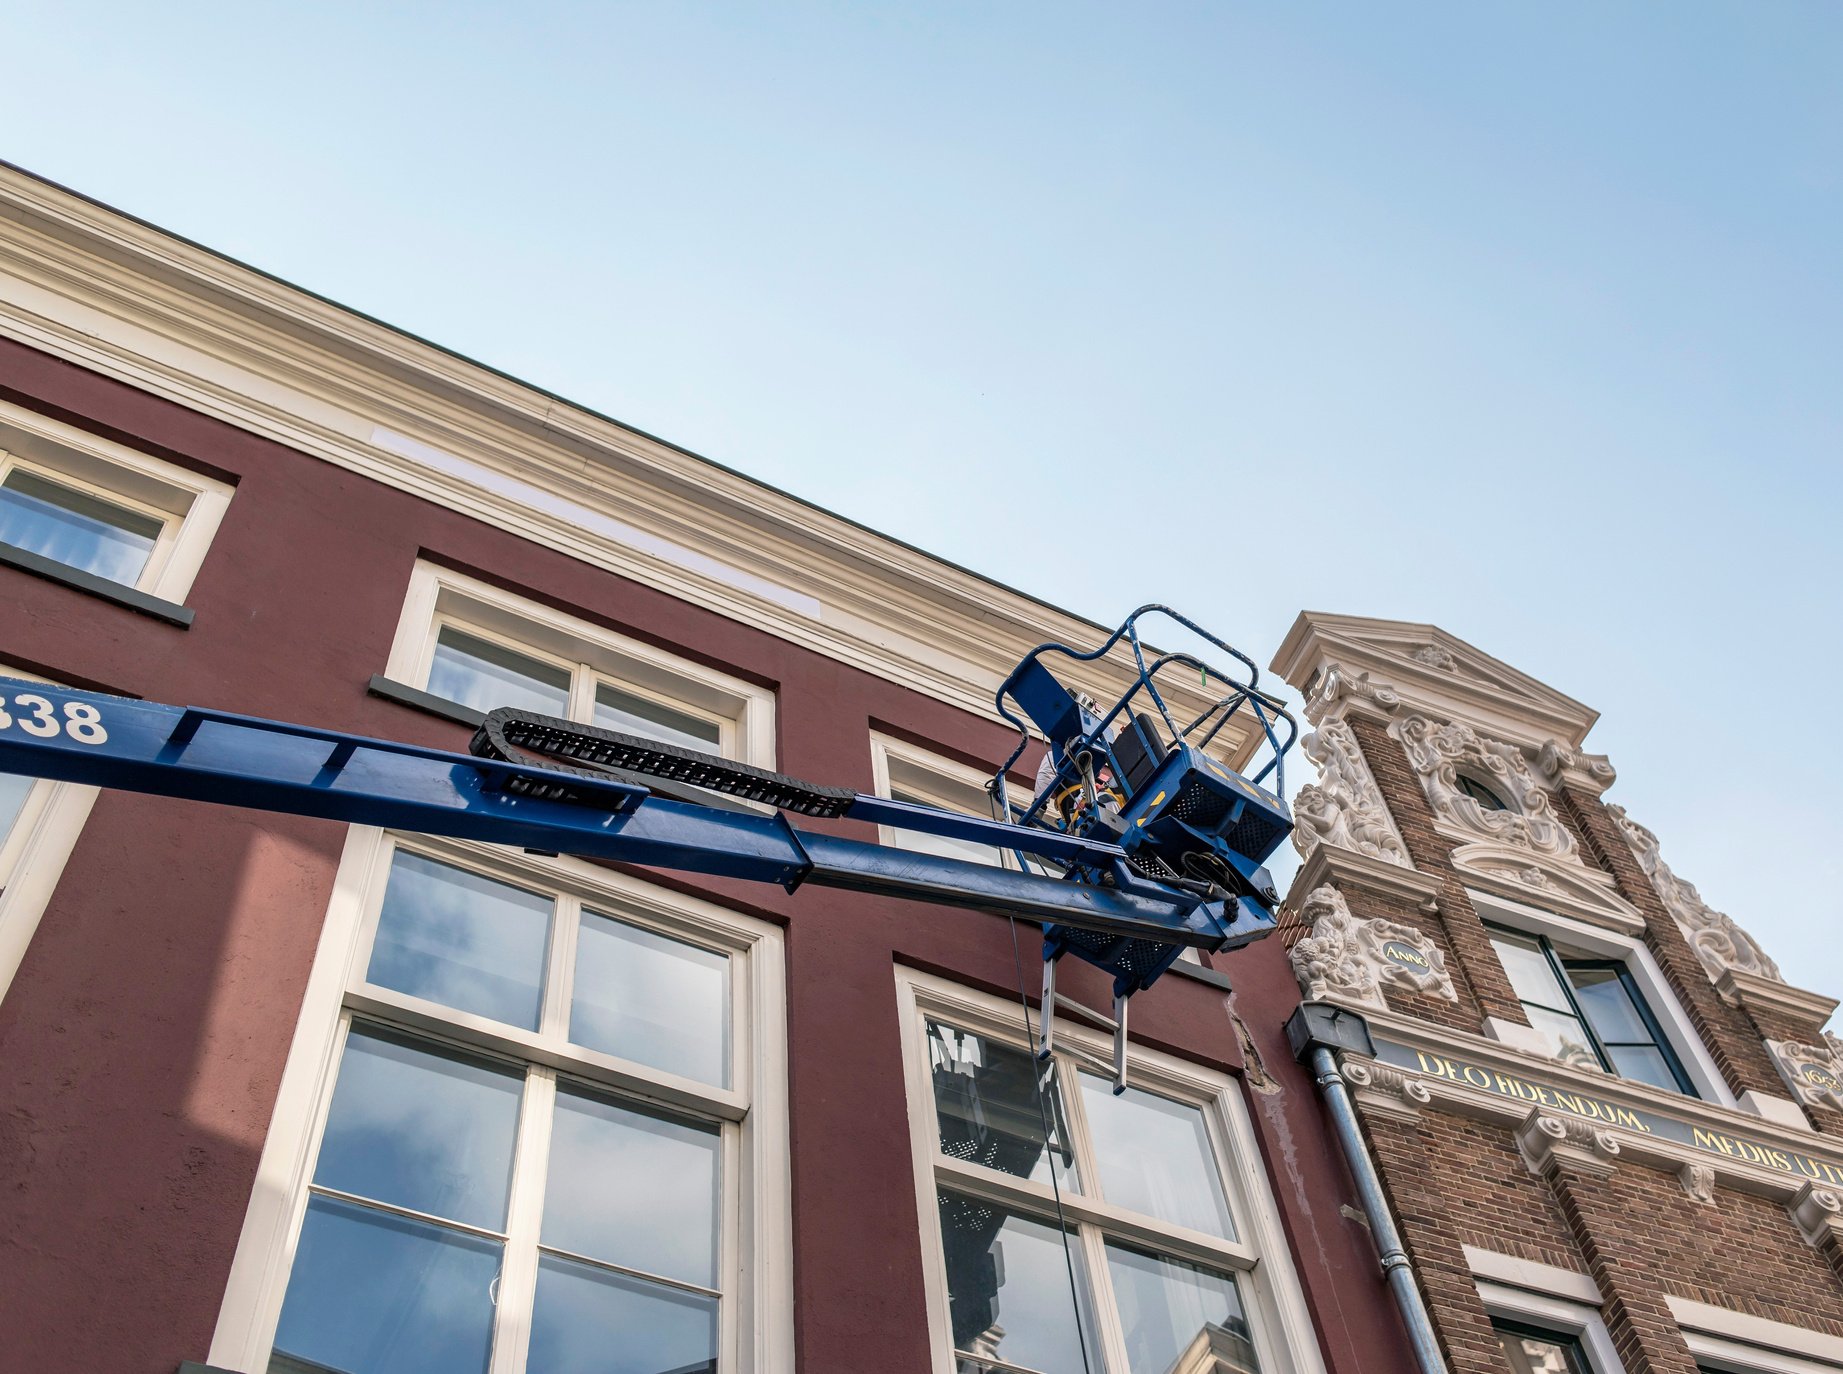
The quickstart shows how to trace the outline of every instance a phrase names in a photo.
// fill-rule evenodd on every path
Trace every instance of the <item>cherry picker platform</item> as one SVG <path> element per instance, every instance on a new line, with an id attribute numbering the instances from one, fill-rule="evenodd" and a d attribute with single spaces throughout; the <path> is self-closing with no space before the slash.
<path id="1" fill-rule="evenodd" d="M 778 885 L 793 893 L 807 883 L 982 910 L 1041 923 L 1045 933 L 1044 1044 L 1054 1005 L 1054 963 L 1070 953 L 1114 974 L 1117 1076 L 1123 1084 L 1125 1001 L 1160 977 L 1185 946 L 1218 951 L 1250 942 L 1273 929 L 1276 894 L 1261 864 L 1292 828 L 1283 800 L 1260 785 L 1271 772 L 1279 789 L 1296 727 L 1278 702 L 1258 690 L 1253 662 L 1166 607 L 1142 607 L 1096 650 L 1046 643 L 1028 654 L 998 693 L 997 711 L 1020 730 L 1019 745 L 994 775 L 992 819 L 829 787 L 641 737 L 509 708 L 490 712 L 465 754 L 200 707 L 180 707 L 0 677 L 0 771 Z M 850 819 L 989 846 L 1010 856 L 1006 863 L 979 863 L 797 827 L 789 818 Z M 1105 711 L 1078 698 L 1042 662 L 1048 656 L 1091 662 L 1124 642 L 1138 669 L 1128 689 Z M 1186 653 L 1146 654 L 1137 623 L 1154 612 L 1169 617 L 1230 654 L 1248 673 L 1234 678 Z M 1245 707 L 1272 755 L 1251 780 L 1203 752 Z M 1198 717 L 1180 728 L 1158 688 L 1159 674 L 1183 668 L 1225 688 Z M 1030 723 L 1049 741 L 1051 761 L 1029 802 L 1011 802 L 1006 775 L 1030 744 Z"/>

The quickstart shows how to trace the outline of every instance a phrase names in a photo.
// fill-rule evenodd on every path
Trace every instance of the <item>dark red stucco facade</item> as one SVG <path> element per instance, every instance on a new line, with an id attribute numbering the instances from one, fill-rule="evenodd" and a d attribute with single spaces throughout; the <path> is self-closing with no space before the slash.
<path id="1" fill-rule="evenodd" d="M 0 1370 L 167 1374 L 208 1349 L 332 884 L 344 826 L 108 792 L 97 803 L 0 1011 Z M 975 716 L 637 583 L 10 342 L 0 342 L 0 396 L 235 484 L 236 494 L 188 599 L 197 619 L 185 630 L 25 572 L 0 568 L 0 657 L 66 681 L 173 703 L 195 703 L 446 747 L 464 747 L 467 729 L 366 692 L 383 668 L 415 560 L 438 561 L 776 690 L 779 768 L 800 777 L 871 790 L 873 727 L 971 761 L 1002 758 L 1011 737 Z M 804 1371 L 927 1371 L 930 1355 L 892 965 L 900 961 L 1014 997 L 1017 967 L 1008 923 L 989 916 L 828 891 L 804 892 L 650 875 L 784 925 L 787 938 L 797 1352 Z M 1216 960 L 1238 991 L 1175 975 L 1135 1003 L 1134 1038 L 1241 1077 L 1329 1369 L 1380 1374 L 1411 1368 L 1366 1230 L 1339 1209 L 1354 1199 L 1308 1078 L 1290 1061 L 1280 1029 L 1298 994 L 1277 939 Z M 1065 990 L 1102 1006 L 1100 978 L 1074 975 Z"/>

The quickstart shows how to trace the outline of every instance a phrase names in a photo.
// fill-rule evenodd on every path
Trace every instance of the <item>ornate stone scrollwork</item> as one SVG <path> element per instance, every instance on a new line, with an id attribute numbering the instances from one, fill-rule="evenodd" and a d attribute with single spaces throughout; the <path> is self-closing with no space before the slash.
<path id="1" fill-rule="evenodd" d="M 1423 665 L 1451 672 L 1457 670 L 1457 662 L 1452 654 L 1442 646 L 1435 644 L 1428 644 L 1415 649 L 1410 656 L 1414 661 Z"/>
<path id="2" fill-rule="evenodd" d="M 1683 1164 L 1678 1173 L 1678 1179 L 1687 1194 L 1698 1203 L 1709 1205 L 1715 1202 L 1715 1171 L 1711 1165 L 1693 1162 Z"/>
<path id="3" fill-rule="evenodd" d="M 1410 865 L 1404 844 L 1350 727 L 1343 720 L 1330 720 L 1302 740 L 1302 750 L 1319 771 L 1319 781 L 1300 790 L 1294 802 L 1295 829 L 1291 839 L 1303 857 L 1320 843 L 1346 849 L 1405 867 Z"/>
<path id="4" fill-rule="evenodd" d="M 1730 969 L 1784 982 L 1780 969 L 1731 917 L 1709 907 L 1693 885 L 1679 878 L 1661 858 L 1658 838 L 1654 833 L 1631 819 L 1621 806 L 1609 803 L 1606 809 L 1619 826 L 1645 875 L 1650 878 L 1667 908 L 1713 981 Z"/>
<path id="5" fill-rule="evenodd" d="M 1823 1045 L 1767 1039 L 1765 1043 L 1778 1069 L 1796 1100 L 1805 1105 L 1827 1107 L 1843 1112 L 1843 1043 L 1826 1033 Z"/>
<path id="6" fill-rule="evenodd" d="M 1519 750 L 1513 745 L 1481 735 L 1461 722 L 1438 722 L 1420 714 L 1403 717 L 1394 728 L 1438 818 L 1466 833 L 1517 846 L 1551 857 L 1575 859 L 1576 845 L 1572 835 L 1555 815 L 1547 792 L 1536 782 Z M 1460 788 L 1458 774 L 1462 766 L 1475 773 L 1506 801 L 1508 810 L 1489 810 Z"/>
<path id="7" fill-rule="evenodd" d="M 1432 1093 L 1427 1083 L 1419 1077 L 1396 1066 L 1373 1060 L 1347 1059 L 1341 1066 L 1341 1071 L 1352 1088 L 1356 1101 L 1369 1112 L 1407 1121 L 1417 1117 L 1422 1108 L 1432 1102 Z"/>
<path id="8" fill-rule="evenodd" d="M 1386 1009 L 1385 986 L 1458 1000 L 1441 951 L 1423 931 L 1381 919 L 1363 920 L 1352 916 L 1341 893 L 1327 883 L 1306 897 L 1301 914 L 1313 921 L 1312 934 L 1298 942 L 1290 956 L 1306 1000 L 1335 1000 Z"/>
<path id="9" fill-rule="evenodd" d="M 1340 699 L 1367 700 L 1386 713 L 1392 713 L 1400 707 L 1401 699 L 1395 689 L 1383 683 L 1373 682 L 1369 671 L 1353 671 L 1334 661 L 1325 665 L 1316 692 L 1304 708 L 1308 720 L 1317 722 L 1325 711 Z"/>
<path id="10" fill-rule="evenodd" d="M 1806 1243 L 1817 1246 L 1832 1238 L 1843 1244 L 1843 1197 L 1833 1190 L 1818 1187 L 1807 1181 L 1787 1205 L 1787 1209 Z"/>
<path id="11" fill-rule="evenodd" d="M 1553 1161 L 1567 1163 L 1594 1173 L 1609 1174 L 1622 1149 L 1615 1135 L 1578 1118 L 1548 1114 L 1537 1108 L 1516 1128 L 1515 1137 L 1519 1151 L 1532 1172 L 1542 1175 Z"/>
<path id="12" fill-rule="evenodd" d="M 1537 752 L 1537 766 L 1544 776 L 1556 783 L 1573 770 L 1584 775 L 1601 792 L 1615 780 L 1616 772 L 1606 755 L 1587 754 L 1567 747 L 1557 740 L 1550 739 Z"/>

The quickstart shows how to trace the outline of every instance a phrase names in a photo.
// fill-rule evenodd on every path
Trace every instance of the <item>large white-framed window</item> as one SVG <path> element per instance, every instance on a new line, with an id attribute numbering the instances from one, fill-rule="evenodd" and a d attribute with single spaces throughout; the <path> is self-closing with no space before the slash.
<path id="1" fill-rule="evenodd" d="M 386 669 L 388 678 L 477 711 L 511 706 L 561 716 L 768 768 L 775 764 L 774 693 L 768 689 L 520 597 L 423 559 L 415 566 Z"/>
<path id="2" fill-rule="evenodd" d="M 1624 1374 L 1623 1367 L 1596 1305 L 1481 1280 L 1478 1289 L 1512 1374 Z"/>
<path id="3" fill-rule="evenodd" d="M 990 775 L 879 731 L 871 735 L 874 786 L 878 796 L 927 805 L 986 819 L 992 818 L 990 793 L 985 788 Z M 1015 856 L 996 847 L 887 826 L 879 826 L 880 844 L 969 861 L 1015 867 Z"/>
<path id="4" fill-rule="evenodd" d="M 5 997 L 99 792 L 94 787 L 0 772 L 0 1000 Z M 0 661 L 0 677 L 39 682 L 45 679 Z M 0 693 L 0 709 L 8 709 L 20 694 L 31 698 L 29 693 Z M 29 698 L 24 709 L 33 710 Z"/>
<path id="5" fill-rule="evenodd" d="M 1137 1046 L 1129 1053 L 1133 1086 L 1117 1098 L 1108 1077 L 1109 1042 L 1084 1026 L 1062 1021 L 1052 1066 L 1041 1070 L 1028 1051 L 1018 1007 L 926 973 L 898 968 L 909 1105 L 936 1369 L 940 1374 L 1069 1373 L 1086 1367 L 1098 1374 L 1200 1374 L 1227 1369 L 1265 1374 L 1309 1374 L 1323 1367 L 1244 1103 L 1230 1078 Z"/>
<path id="6" fill-rule="evenodd" d="M 0 542 L 65 567 L 175 604 L 185 601 L 234 490 L 227 484 L 11 404 L 0 402 Z"/>
<path id="7" fill-rule="evenodd" d="M 1599 1012 L 1614 1040 L 1627 1040 L 1626 1022 L 1645 1022 L 1645 1032 L 1658 1034 L 1697 1097 L 1730 1108 L 1737 1102 L 1649 949 L 1635 937 L 1535 908 L 1484 892 L 1467 889 L 1472 902 L 1485 923 L 1532 937 L 1578 962 L 1616 965 L 1624 978 L 1608 981 L 1602 972 L 1588 995 L 1600 999 L 1593 1008 L 1582 1008 L 1583 1019 Z M 1514 987 L 1518 981 L 1518 963 L 1526 957 L 1530 971 L 1555 964 L 1539 949 L 1533 954 L 1501 944 L 1498 948 Z M 1618 998 L 1635 995 L 1640 1003 L 1632 1015 L 1623 1013 Z M 1536 978 L 1528 977 L 1519 996 L 1536 996 Z M 1552 1023 L 1558 1033 L 1566 1027 L 1557 1019 Z M 1629 1037 L 1635 1044 L 1641 1037 L 1635 1032 Z"/>
<path id="8" fill-rule="evenodd" d="M 1589 1275 L 1506 1254 L 1467 1247 L 1463 1250 L 1478 1292 L 1501 1345 L 1507 1367 L 1515 1374 L 1624 1374 L 1623 1366 L 1600 1314 L 1602 1296 Z"/>
<path id="9" fill-rule="evenodd" d="M 771 925 L 585 863 L 354 827 L 350 833 L 210 1354 L 211 1364 L 254 1374 L 392 1374 L 601 1370 L 791 1371 L 791 1240 L 782 945 Z"/>

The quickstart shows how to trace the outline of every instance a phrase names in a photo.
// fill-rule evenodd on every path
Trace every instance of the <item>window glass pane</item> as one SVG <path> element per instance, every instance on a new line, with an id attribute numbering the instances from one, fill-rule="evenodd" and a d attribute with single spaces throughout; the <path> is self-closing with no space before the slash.
<path id="1" fill-rule="evenodd" d="M 520 1072 L 377 1031 L 354 1028 L 347 1040 L 314 1178 L 316 1184 L 492 1230 L 503 1229 L 523 1077 Z"/>
<path id="2" fill-rule="evenodd" d="M 26 800 L 37 779 L 16 774 L 0 773 L 0 843 L 4 843 Z"/>
<path id="3" fill-rule="evenodd" d="M 1591 1374 L 1575 1338 L 1519 1327 L 1498 1324 L 1496 1328 L 1502 1351 L 1512 1374 Z"/>
<path id="4" fill-rule="evenodd" d="M 729 1079 L 729 960 L 726 956 L 585 910 L 581 917 L 571 1013 L 571 1038 L 579 1044 L 703 1082 L 727 1086 Z"/>
<path id="5" fill-rule="evenodd" d="M 928 1022 L 927 1033 L 933 1090 L 943 1154 L 1047 1185 L 1054 1166 L 1061 1188 L 1079 1192 L 1079 1182 L 1053 1064 L 1040 1066 L 1029 1052 L 936 1022 Z M 1051 1145 L 1046 1149 L 1044 1123 L 1046 1113 L 1051 1126 Z"/>
<path id="6" fill-rule="evenodd" d="M 542 1243 L 584 1256 L 708 1287 L 715 1287 L 717 1243 L 720 1136 L 717 1127 L 665 1117 L 560 1085 L 553 1128 L 550 1165 L 541 1235 Z"/>
<path id="7" fill-rule="evenodd" d="M 1233 1370 L 1256 1374 L 1259 1368 L 1237 1287 L 1233 1277 L 1109 1243 L 1107 1247 L 1108 1263 L 1133 1374 L 1165 1374 L 1171 1370 Z"/>
<path id="8" fill-rule="evenodd" d="M 112 581 L 131 586 L 139 578 L 164 527 L 164 521 L 116 505 L 17 468 L 0 483 L 0 540 Z"/>
<path id="9" fill-rule="evenodd" d="M 1592 1048 L 1590 1040 L 1580 1022 L 1574 1017 L 1525 1004 L 1524 1010 L 1533 1028 L 1539 1032 L 1547 1043 L 1549 1053 L 1556 1058 L 1596 1067 L 1600 1066 L 1598 1057 Z"/>
<path id="10" fill-rule="evenodd" d="M 1499 811 L 1507 809 L 1501 797 L 1492 789 L 1470 777 L 1460 773 L 1456 779 L 1459 790 L 1479 804 L 1482 809 L 1489 811 Z"/>
<path id="11" fill-rule="evenodd" d="M 426 688 L 430 693 L 483 712 L 504 707 L 560 716 L 567 711 L 571 672 L 450 627 L 443 627 L 439 633 Z"/>
<path id="12" fill-rule="evenodd" d="M 1110 1202 L 1165 1221 L 1227 1239 L 1236 1238 L 1201 1109 L 1130 1087 L 1123 1095 L 1114 1096 L 1112 1083 L 1086 1073 L 1080 1075 L 1083 1101 L 1098 1164 L 1100 1193 Z"/>
<path id="13" fill-rule="evenodd" d="M 1511 984 L 1519 999 L 1555 1010 L 1566 1011 L 1569 1005 L 1566 995 L 1538 942 L 1534 938 L 1493 930 L 1490 937 Z"/>
<path id="14" fill-rule="evenodd" d="M 369 982 L 529 1029 L 537 1029 L 541 1006 L 552 899 L 416 854 L 399 851 L 394 856 L 367 976 Z"/>
<path id="15" fill-rule="evenodd" d="M 1635 1006 L 1623 981 L 1616 970 L 1603 967 L 1583 967 L 1568 965 L 1568 973 L 1582 1011 L 1603 1042 L 1630 1042 L 1651 1043 L 1653 1038 Z"/>
<path id="16" fill-rule="evenodd" d="M 496 1242 L 318 1195 L 308 1203 L 268 1374 L 462 1374 L 487 1368 L 494 1313 L 491 1286 L 499 1271 L 501 1246 Z"/>
<path id="17" fill-rule="evenodd" d="M 1084 1368 L 1082 1338 L 1086 1336 L 1087 1365 L 1098 1367 L 1100 1357 L 1090 1324 L 1086 1277 L 1077 1240 L 1054 1227 L 1007 1212 L 989 1203 L 955 1194 L 942 1194 L 939 1199 L 953 1342 L 963 1374 L 986 1369 L 985 1360 L 997 1359 L 1045 1374 L 1071 1374 Z M 1079 1305 L 1071 1294 L 1071 1266 Z"/>
<path id="18" fill-rule="evenodd" d="M 1653 1045 L 1639 1046 L 1608 1046 L 1607 1053 L 1613 1064 L 1614 1071 L 1621 1077 L 1646 1083 L 1673 1091 L 1682 1091 L 1682 1087 L 1665 1056 Z"/>
<path id="19" fill-rule="evenodd" d="M 716 1369 L 717 1300 L 547 1255 L 541 1255 L 528 1368 L 534 1374 L 713 1374 Z"/>
<path id="20" fill-rule="evenodd" d="M 652 739 L 675 746 L 706 753 L 719 752 L 721 733 L 717 724 L 630 693 L 606 683 L 599 683 L 596 690 L 592 721 L 595 726 Z"/>
<path id="21" fill-rule="evenodd" d="M 971 862 L 993 865 L 1001 865 L 1003 851 L 995 847 L 952 837 L 934 835 L 891 827 L 894 847 Z M 941 803 L 920 795 L 892 787 L 890 799 L 940 808 Z"/>

